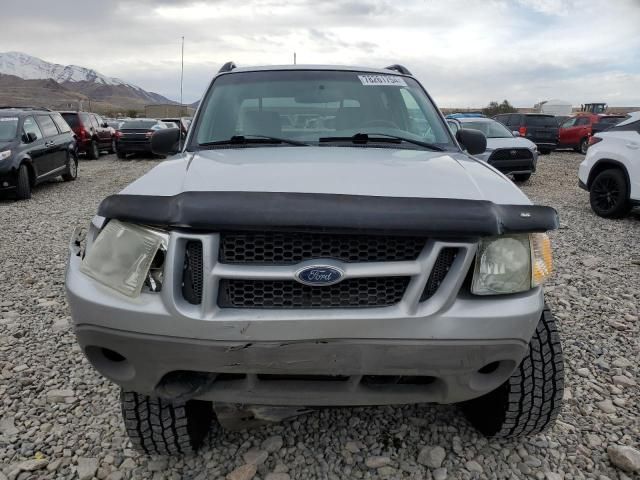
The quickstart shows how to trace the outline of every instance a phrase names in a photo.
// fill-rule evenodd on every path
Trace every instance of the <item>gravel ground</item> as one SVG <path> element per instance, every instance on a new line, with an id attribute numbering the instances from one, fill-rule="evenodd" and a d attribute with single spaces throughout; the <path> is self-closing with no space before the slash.
<path id="1" fill-rule="evenodd" d="M 591 212 L 586 193 L 577 188 L 578 154 L 563 152 L 541 157 L 538 173 L 522 188 L 537 202 L 559 209 L 562 228 L 553 234 L 557 272 L 547 288 L 549 302 L 560 322 L 567 364 L 566 406 L 555 427 L 543 435 L 519 441 L 486 440 L 474 431 L 454 406 L 414 406 L 324 410 L 281 424 L 238 433 L 225 433 L 191 458 L 144 458 L 131 450 L 121 422 L 117 388 L 100 377 L 85 360 L 68 325 L 69 314 L 64 295 L 63 280 L 69 234 L 75 225 L 88 223 L 102 197 L 114 193 L 158 163 L 152 159 L 121 163 L 111 156 L 95 161 L 81 161 L 79 180 L 70 183 L 54 182 L 38 187 L 29 202 L 0 201 L 0 479 L 81 478 L 226 479 L 255 479 L 354 478 L 469 479 L 473 478 L 614 479 L 638 478 L 612 465 L 608 447 L 623 445 L 638 448 L 640 441 L 639 371 L 640 215 L 616 221 L 600 219 Z"/>

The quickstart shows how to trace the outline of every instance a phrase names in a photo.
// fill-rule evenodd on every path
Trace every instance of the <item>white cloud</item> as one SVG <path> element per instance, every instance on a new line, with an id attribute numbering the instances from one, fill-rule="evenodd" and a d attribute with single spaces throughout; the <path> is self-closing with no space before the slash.
<path id="1" fill-rule="evenodd" d="M 185 98 L 190 101 L 197 99 L 221 64 L 231 59 L 240 64 L 290 64 L 295 50 L 300 63 L 330 63 L 367 65 L 406 64 L 419 78 L 441 106 L 477 106 L 505 98 L 524 107 L 549 97 L 562 98 L 578 104 L 590 101 L 606 101 L 613 105 L 640 105 L 639 77 L 640 73 L 640 3 L 636 0 L 489 0 L 481 2 L 470 0 L 277 0 L 264 0 L 191 2 L 174 0 L 122 0 L 106 11 L 91 1 L 83 11 L 72 0 L 58 0 L 55 5 L 42 0 L 33 2 L 28 12 L 11 5 L 3 7 L 4 26 L 0 34 L 0 44 L 7 50 L 20 50 L 55 62 L 85 65 L 175 98 L 179 85 L 180 36 L 185 34 Z"/>

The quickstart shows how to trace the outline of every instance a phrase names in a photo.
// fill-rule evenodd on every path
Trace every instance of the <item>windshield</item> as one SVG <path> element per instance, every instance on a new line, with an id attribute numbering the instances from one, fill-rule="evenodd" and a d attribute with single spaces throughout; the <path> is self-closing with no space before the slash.
<path id="1" fill-rule="evenodd" d="M 436 109 L 415 79 L 393 75 L 371 75 L 360 72 L 334 71 L 288 71 L 234 72 L 217 78 L 205 101 L 204 107 L 199 115 L 194 147 L 213 142 L 225 141 L 235 136 L 254 136 L 273 137 L 318 145 L 321 138 L 350 137 L 363 132 L 374 138 L 376 133 L 396 136 L 433 144 L 444 148 L 455 147 Z M 415 145 L 402 143 L 403 148 L 420 148 Z"/>
<path id="2" fill-rule="evenodd" d="M 488 138 L 510 138 L 514 136 L 511 133 L 505 126 L 498 122 L 494 121 L 479 121 L 475 122 L 467 121 L 463 121 L 462 124 L 462 128 L 469 129 L 473 129 L 481 131 Z"/>
<path id="3" fill-rule="evenodd" d="M 0 141 L 7 141 L 15 139 L 17 133 L 18 121 L 18 117 L 0 117 Z"/>

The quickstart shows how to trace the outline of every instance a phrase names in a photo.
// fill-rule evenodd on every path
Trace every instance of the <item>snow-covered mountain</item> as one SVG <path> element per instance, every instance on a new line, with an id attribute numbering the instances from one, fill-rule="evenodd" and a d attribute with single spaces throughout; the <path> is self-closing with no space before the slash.
<path id="1" fill-rule="evenodd" d="M 0 75 L 11 75 L 26 80 L 46 80 L 50 79 L 73 91 L 84 94 L 93 99 L 109 101 L 111 97 L 117 97 L 119 103 L 125 98 L 130 98 L 138 102 L 155 103 L 175 103 L 158 94 L 153 93 L 114 77 L 105 76 L 95 70 L 75 65 L 64 65 L 51 63 L 36 57 L 20 52 L 0 52 Z"/>
<path id="2" fill-rule="evenodd" d="M 64 65 L 51 63 L 30 55 L 19 52 L 6 52 L 0 54 L 0 74 L 4 74 L 13 75 L 25 79 L 52 79 L 59 83 L 83 81 L 88 81 L 106 85 L 123 85 L 139 89 L 140 88 L 113 77 L 107 77 L 92 69 L 74 65 Z"/>

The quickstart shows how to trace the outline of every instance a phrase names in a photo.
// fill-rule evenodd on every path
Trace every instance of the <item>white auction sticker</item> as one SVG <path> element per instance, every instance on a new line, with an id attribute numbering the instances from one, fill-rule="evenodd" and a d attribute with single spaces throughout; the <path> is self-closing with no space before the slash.
<path id="1" fill-rule="evenodd" d="M 18 121 L 18 117 L 0 117 L 0 122 Z"/>
<path id="2" fill-rule="evenodd" d="M 363 85 L 368 86 L 407 86 L 406 82 L 402 77 L 393 75 L 357 75 Z"/>

